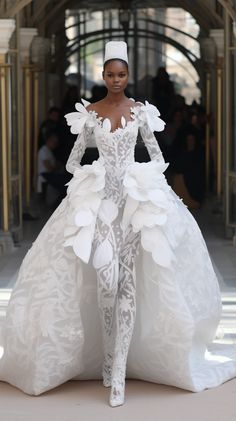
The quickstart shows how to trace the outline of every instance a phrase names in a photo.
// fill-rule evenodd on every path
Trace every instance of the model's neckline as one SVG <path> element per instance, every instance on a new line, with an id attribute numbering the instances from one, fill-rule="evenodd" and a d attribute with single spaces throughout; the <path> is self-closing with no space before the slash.
<path id="1" fill-rule="evenodd" d="M 127 119 L 123 116 L 120 117 L 121 126 L 116 128 L 113 132 L 111 129 L 111 121 L 109 117 L 105 117 L 99 116 L 98 112 L 94 110 L 87 111 L 91 114 L 95 115 L 97 121 L 100 126 L 101 127 L 105 129 L 107 133 L 113 135 L 120 131 L 125 130 L 130 124 L 135 122 L 136 121 L 135 119 L 136 115 L 133 109 L 138 107 L 136 106 L 131 106 L 129 107 L 131 120 L 125 120 Z M 141 107 L 141 102 L 140 105 Z"/>

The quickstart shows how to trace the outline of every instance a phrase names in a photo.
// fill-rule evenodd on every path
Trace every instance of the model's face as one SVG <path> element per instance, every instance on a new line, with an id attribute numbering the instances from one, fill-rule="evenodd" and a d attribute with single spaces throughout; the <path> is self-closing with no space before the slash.
<path id="1" fill-rule="evenodd" d="M 125 64 L 125 63 L 122 62 L 118 60 L 111 60 L 113 61 L 107 63 L 104 70 L 103 74 L 103 78 L 105 82 L 106 86 L 109 92 L 116 93 L 124 91 L 128 83 L 129 73 L 128 75 L 128 70 Z"/>

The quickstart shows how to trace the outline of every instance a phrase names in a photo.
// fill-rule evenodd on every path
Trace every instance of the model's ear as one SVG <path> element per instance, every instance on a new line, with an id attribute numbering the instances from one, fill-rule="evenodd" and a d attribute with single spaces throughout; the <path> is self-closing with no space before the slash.
<path id="1" fill-rule="evenodd" d="M 104 81 L 104 71 L 102 71 L 102 77 Z"/>

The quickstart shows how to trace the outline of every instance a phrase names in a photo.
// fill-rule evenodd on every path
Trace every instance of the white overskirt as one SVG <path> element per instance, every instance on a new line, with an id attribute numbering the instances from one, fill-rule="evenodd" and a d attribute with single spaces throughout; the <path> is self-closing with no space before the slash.
<path id="1" fill-rule="evenodd" d="M 32 395 L 38 395 L 63 383 L 70 379 L 101 379 L 103 357 L 101 328 L 97 302 L 97 287 L 96 274 L 90 260 L 88 264 L 83 263 L 75 254 L 71 247 L 64 247 L 64 228 L 69 206 L 67 196 L 49 219 L 25 257 L 21 266 L 17 282 L 13 290 L 7 311 L 3 334 L 3 353 L 0 363 L 0 379 L 9 383 Z M 136 260 L 137 288 L 137 310 L 134 330 L 128 356 L 127 369 L 127 377 L 175 386 L 195 392 L 216 386 L 236 376 L 236 347 L 220 346 L 212 344 L 221 315 L 221 301 L 218 283 L 204 240 L 196 222 L 181 200 L 170 190 L 169 194 L 174 202 L 174 206 L 167 222 L 168 235 L 178 239 L 174 250 L 175 258 L 169 267 L 160 266 L 154 260 L 151 254 L 142 248 Z"/>

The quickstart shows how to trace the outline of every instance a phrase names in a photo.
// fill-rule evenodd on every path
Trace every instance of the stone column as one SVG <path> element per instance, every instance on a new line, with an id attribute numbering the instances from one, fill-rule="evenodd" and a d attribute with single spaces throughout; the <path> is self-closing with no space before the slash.
<path id="1" fill-rule="evenodd" d="M 34 129 L 33 133 L 34 139 L 34 184 L 36 190 L 37 188 L 37 160 L 38 142 L 39 122 L 45 120 L 46 110 L 46 100 L 48 92 L 48 83 L 47 61 L 47 57 L 50 51 L 50 40 L 46 38 L 40 36 L 36 36 L 33 41 L 31 47 L 31 61 L 34 65 L 33 82 L 33 96 L 34 100 L 33 113 Z"/>
<path id="2" fill-rule="evenodd" d="M 222 155 L 223 151 L 222 146 L 222 135 L 223 113 L 223 109 L 222 105 L 223 99 L 223 77 L 224 55 L 224 29 L 211 29 L 210 32 L 210 37 L 214 40 L 216 47 L 217 54 L 216 79 L 216 132 L 217 154 L 217 183 L 216 187 L 217 193 L 218 198 L 220 198 L 222 194 Z"/>
<path id="3" fill-rule="evenodd" d="M 216 49 L 214 41 L 210 37 L 204 38 L 200 41 L 202 56 L 204 63 L 205 87 L 205 95 L 206 117 L 207 115 L 206 123 L 205 146 L 205 162 L 206 184 L 206 192 L 210 191 L 209 190 L 210 163 L 210 139 L 211 107 L 212 85 L 212 69 L 215 62 L 216 53 Z"/>
<path id="4" fill-rule="evenodd" d="M 23 74 L 22 81 L 22 85 L 23 89 L 22 96 L 23 99 L 22 108 L 24 110 L 23 133 L 24 133 L 23 140 L 23 166 L 25 193 L 24 202 L 24 213 L 28 213 L 30 205 L 31 194 L 32 178 L 32 155 L 34 143 L 33 144 L 32 133 L 34 128 L 33 111 L 33 76 L 34 66 L 30 62 L 30 48 L 32 41 L 37 34 L 37 28 L 20 28 L 20 56 L 22 67 Z"/>
<path id="5" fill-rule="evenodd" d="M 10 68 L 7 61 L 7 55 L 9 48 L 9 42 L 15 27 L 15 21 L 12 19 L 0 19 L 0 96 L 1 108 L 0 123 L 1 139 L 0 143 L 1 149 L 0 164 L 2 175 L 1 173 L 2 184 L 1 188 L 2 192 L 0 195 L 1 196 L 2 208 L 0 208 L 1 217 L 0 236 L 0 255 L 13 248 L 13 241 L 9 230 L 10 220 L 10 171 L 9 136 L 9 111 L 7 98 L 9 98 L 9 88 Z"/>

